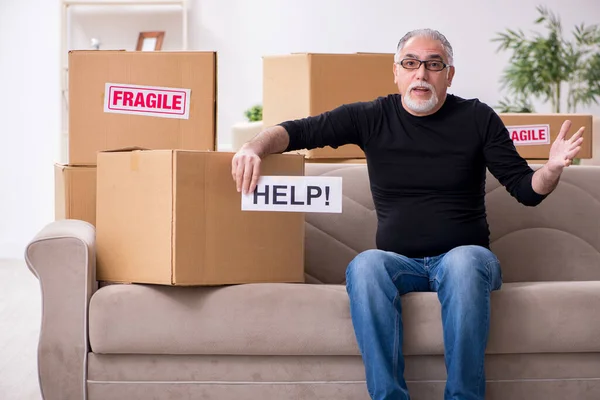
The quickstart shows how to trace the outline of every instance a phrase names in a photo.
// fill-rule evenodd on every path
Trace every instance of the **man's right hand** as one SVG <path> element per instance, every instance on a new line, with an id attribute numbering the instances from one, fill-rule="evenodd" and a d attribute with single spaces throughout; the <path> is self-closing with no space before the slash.
<path id="1" fill-rule="evenodd" d="M 233 179 L 236 184 L 237 191 L 246 194 L 251 193 L 255 190 L 260 174 L 261 158 L 269 154 L 280 153 L 286 149 L 289 143 L 289 136 L 286 130 L 281 126 L 273 126 L 263 131 L 251 140 L 244 144 L 234 156 L 232 160 L 232 175 Z"/>
<path id="2" fill-rule="evenodd" d="M 255 190 L 260 174 L 261 157 L 250 147 L 245 145 L 235 154 L 232 160 L 232 177 L 236 184 L 237 191 L 246 194 L 251 193 Z"/>

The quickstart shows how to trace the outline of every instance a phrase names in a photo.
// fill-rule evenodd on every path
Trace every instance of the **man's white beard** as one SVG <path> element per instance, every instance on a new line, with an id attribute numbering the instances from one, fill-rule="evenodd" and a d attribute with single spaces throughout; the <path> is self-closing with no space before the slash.
<path id="1" fill-rule="evenodd" d="M 438 99 L 437 94 L 433 86 L 426 82 L 414 82 L 407 89 L 404 97 L 404 101 L 407 106 L 413 111 L 419 113 L 426 113 L 434 109 L 438 103 Z M 411 98 L 412 89 L 417 87 L 425 88 L 429 90 L 431 94 L 430 98 L 426 100 L 419 100 Z"/>

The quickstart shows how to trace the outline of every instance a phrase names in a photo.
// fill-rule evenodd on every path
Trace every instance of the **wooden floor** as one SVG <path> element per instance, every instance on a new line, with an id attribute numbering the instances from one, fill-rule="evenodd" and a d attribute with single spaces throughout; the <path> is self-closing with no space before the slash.
<path id="1" fill-rule="evenodd" d="M 39 333 L 41 310 L 41 298 L 39 284 L 36 278 L 27 268 L 23 260 L 0 260 L 0 399 L 41 400 L 37 375 L 37 345 Z"/>

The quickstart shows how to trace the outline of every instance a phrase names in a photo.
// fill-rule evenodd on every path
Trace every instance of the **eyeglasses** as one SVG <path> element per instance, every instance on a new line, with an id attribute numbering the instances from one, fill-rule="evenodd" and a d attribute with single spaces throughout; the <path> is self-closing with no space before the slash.
<path id="1" fill-rule="evenodd" d="M 421 64 L 424 64 L 426 69 L 432 71 L 441 71 L 450 65 L 447 64 L 439 60 L 430 60 L 424 61 L 410 58 L 406 58 L 397 63 L 397 64 L 401 65 L 404 69 L 412 70 L 416 70 L 420 68 Z"/>

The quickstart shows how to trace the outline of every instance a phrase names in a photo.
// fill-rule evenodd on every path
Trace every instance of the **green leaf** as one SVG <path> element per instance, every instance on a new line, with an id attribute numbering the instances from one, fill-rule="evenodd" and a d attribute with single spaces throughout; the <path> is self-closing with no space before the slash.
<path id="1" fill-rule="evenodd" d="M 262 105 L 259 104 L 252 107 L 246 110 L 244 113 L 249 122 L 260 121 L 262 121 L 262 113 L 263 109 Z"/>
<path id="2" fill-rule="evenodd" d="M 493 40 L 499 43 L 497 51 L 510 51 L 509 65 L 504 68 L 500 81 L 502 89 L 506 89 L 519 98 L 536 98 L 552 102 L 553 109 L 559 110 L 562 95 L 566 95 L 568 107 L 574 111 L 578 105 L 597 103 L 600 98 L 600 25 L 587 26 L 583 23 L 574 26 L 571 33 L 572 39 L 568 40 L 563 34 L 560 18 L 546 7 L 541 5 L 536 7 L 539 17 L 535 20 L 535 24 L 543 24 L 544 31 L 531 33 L 528 38 L 521 29 L 509 28 L 504 32 L 499 32 Z M 506 108 L 509 104 L 499 105 Z"/>

